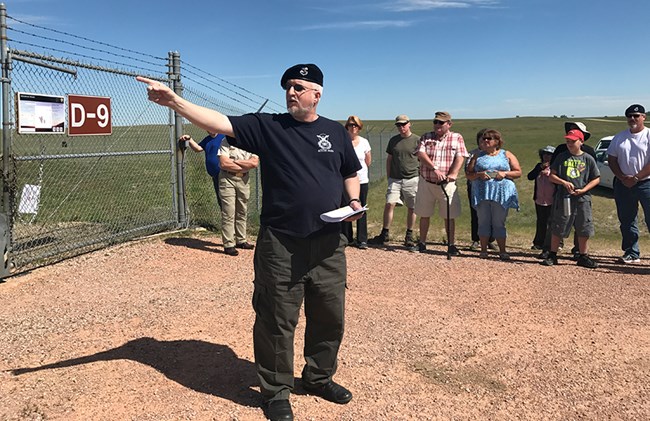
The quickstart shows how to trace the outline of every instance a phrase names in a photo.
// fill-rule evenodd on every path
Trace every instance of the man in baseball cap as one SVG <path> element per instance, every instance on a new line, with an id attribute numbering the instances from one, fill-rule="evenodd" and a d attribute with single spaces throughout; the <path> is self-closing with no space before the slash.
<path id="1" fill-rule="evenodd" d="M 413 227 L 416 220 L 414 209 L 418 183 L 418 173 L 419 161 L 413 152 L 417 148 L 419 137 L 411 132 L 411 125 L 409 117 L 403 113 L 395 117 L 395 123 L 398 133 L 389 140 L 386 150 L 387 156 L 388 185 L 386 195 L 386 201 L 383 216 L 383 226 L 380 233 L 368 241 L 370 244 L 383 245 L 390 241 L 389 230 L 392 223 L 394 211 L 397 204 L 404 204 L 407 208 L 407 215 L 406 232 L 403 245 L 410 247 L 414 245 Z"/>

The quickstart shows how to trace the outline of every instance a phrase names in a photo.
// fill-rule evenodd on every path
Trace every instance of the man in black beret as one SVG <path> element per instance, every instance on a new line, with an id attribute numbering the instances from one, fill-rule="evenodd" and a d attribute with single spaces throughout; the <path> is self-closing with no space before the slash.
<path id="1" fill-rule="evenodd" d="M 637 216 L 640 203 L 644 212 L 646 225 L 650 231 L 650 129 L 645 126 L 646 112 L 642 104 L 633 104 L 625 110 L 628 128 L 615 135 L 607 150 L 609 166 L 615 176 L 614 185 L 614 194 L 622 239 L 623 256 L 619 257 L 619 262 L 625 264 L 640 262 L 639 232 Z"/>
<path id="2" fill-rule="evenodd" d="M 337 356 L 344 330 L 344 312 L 346 277 L 345 239 L 340 235 L 340 224 L 325 223 L 320 218 L 321 214 L 339 207 L 343 191 L 351 198 L 349 205 L 354 211 L 360 209 L 358 172 L 360 165 L 347 132 L 341 124 L 318 115 L 316 110 L 322 94 L 323 74 L 316 64 L 298 64 L 287 69 L 280 81 L 284 90 L 288 113 L 280 114 L 257 113 L 238 116 L 228 116 L 189 102 L 161 83 L 141 77 L 136 79 L 147 84 L 148 96 L 151 101 L 170 108 L 206 131 L 226 134 L 229 144 L 258 155 L 262 168 L 263 199 L 259 233 L 254 258 L 255 271 L 253 305 L 256 315 L 253 333 L 255 360 L 267 418 L 274 420 L 293 420 L 293 413 L 288 399 L 294 386 L 293 356 L 294 334 L 303 301 L 306 320 L 304 354 L 306 363 L 302 372 L 302 386 L 306 392 L 343 405 L 352 399 L 352 393 L 332 380 L 337 368 Z M 357 214 L 348 221 L 357 220 L 362 214 Z"/>

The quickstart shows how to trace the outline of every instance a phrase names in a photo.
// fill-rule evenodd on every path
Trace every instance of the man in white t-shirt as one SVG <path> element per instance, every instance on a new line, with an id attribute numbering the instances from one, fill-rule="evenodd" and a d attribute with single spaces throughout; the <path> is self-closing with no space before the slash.
<path id="1" fill-rule="evenodd" d="M 639 230 L 637 220 L 639 202 L 644 210 L 646 225 L 650 228 L 650 130 L 643 125 L 646 118 L 645 109 L 642 105 L 634 104 L 626 109 L 625 114 L 629 128 L 615 135 L 607 149 L 609 165 L 616 178 L 614 184 L 614 194 L 622 238 L 622 249 L 624 253 L 618 262 L 625 263 L 636 263 L 640 261 L 639 236 Z"/>

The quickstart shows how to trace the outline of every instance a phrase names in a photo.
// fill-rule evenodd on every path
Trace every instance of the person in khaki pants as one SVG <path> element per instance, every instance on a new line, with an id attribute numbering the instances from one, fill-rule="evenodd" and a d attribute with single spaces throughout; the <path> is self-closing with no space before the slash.
<path id="1" fill-rule="evenodd" d="M 239 255 L 237 248 L 244 249 L 254 249 L 253 245 L 248 242 L 246 236 L 247 214 L 247 205 L 250 194 L 249 171 L 258 166 L 259 160 L 257 156 L 229 144 L 227 139 L 223 140 L 218 152 L 221 170 L 219 174 L 219 193 L 221 200 L 221 224 L 224 253 L 231 256 Z"/>

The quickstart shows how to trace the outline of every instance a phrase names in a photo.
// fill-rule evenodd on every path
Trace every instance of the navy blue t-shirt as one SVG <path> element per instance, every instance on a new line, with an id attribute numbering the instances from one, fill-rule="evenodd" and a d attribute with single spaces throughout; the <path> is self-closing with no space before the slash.
<path id="1" fill-rule="evenodd" d="M 328 224 L 320 220 L 320 214 L 339 207 L 344 188 L 343 179 L 355 175 L 361 167 L 352 145 L 349 135 L 340 123 L 319 116 L 316 121 L 309 123 L 299 122 L 288 114 L 275 114 L 258 113 L 239 116 L 229 116 L 236 138 L 231 140 L 233 145 L 259 156 L 263 192 L 261 224 L 293 236 L 304 238 L 323 229 L 340 230 L 338 224 Z"/>
<path id="2" fill-rule="evenodd" d="M 222 141 L 225 137 L 223 134 L 217 134 L 217 136 L 213 138 L 212 136 L 208 135 L 198 144 L 204 149 L 206 170 L 211 177 L 218 177 L 220 170 L 220 161 L 217 153 L 221 145 Z"/>

